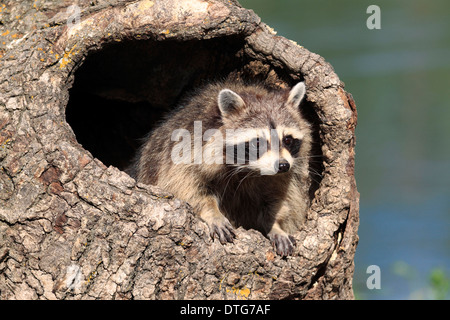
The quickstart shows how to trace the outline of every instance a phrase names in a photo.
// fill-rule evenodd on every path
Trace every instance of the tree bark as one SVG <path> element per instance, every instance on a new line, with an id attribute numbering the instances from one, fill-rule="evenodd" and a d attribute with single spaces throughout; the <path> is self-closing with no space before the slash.
<path id="1" fill-rule="evenodd" d="M 0 299 L 353 299 L 352 281 L 357 237 L 359 198 L 354 177 L 356 109 L 353 99 L 328 63 L 320 56 L 285 38 L 278 36 L 252 11 L 242 8 L 236 1 L 218 0 L 118 0 L 78 1 L 80 20 L 68 8 L 73 1 L 19 1 L 5 0 L 0 10 Z M 103 159 L 87 146 L 93 138 L 82 128 L 97 111 L 99 121 L 113 110 L 95 111 L 99 101 L 111 107 L 116 100 L 119 116 L 115 123 L 128 130 L 132 125 L 120 122 L 127 109 L 149 113 L 172 106 L 183 93 L 205 81 L 224 76 L 257 78 L 274 87 L 285 87 L 304 79 L 307 89 L 305 112 L 314 124 L 318 159 L 316 185 L 311 187 L 312 203 L 304 229 L 294 235 L 297 243 L 293 257 L 282 258 L 276 255 L 268 240 L 257 231 L 238 228 L 235 243 L 223 245 L 210 239 L 207 225 L 197 218 L 188 205 L 156 187 L 137 183 L 124 172 L 120 161 Z M 111 138 L 107 123 L 93 126 Z M 106 138 L 100 145 L 115 140 Z M 121 131 L 118 137 L 128 136 Z"/>

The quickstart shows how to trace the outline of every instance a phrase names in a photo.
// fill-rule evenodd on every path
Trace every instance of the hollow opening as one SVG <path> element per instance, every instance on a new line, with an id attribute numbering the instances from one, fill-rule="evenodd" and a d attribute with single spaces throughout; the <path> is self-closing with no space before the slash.
<path id="1" fill-rule="evenodd" d="M 83 63 L 75 72 L 73 85 L 69 93 L 69 100 L 66 109 L 66 120 L 73 129 L 78 142 L 106 165 L 112 165 L 122 170 L 128 166 L 142 142 L 142 139 L 163 116 L 166 112 L 175 107 L 182 96 L 197 87 L 210 81 L 232 76 L 247 79 L 262 81 L 271 86 L 283 84 L 290 86 L 295 83 L 286 71 L 249 58 L 244 54 L 245 39 L 239 35 L 207 40 L 175 41 L 131 40 L 107 45 L 100 50 L 88 55 Z M 304 103 L 303 113 L 314 126 L 316 146 L 314 153 L 315 157 L 311 158 L 311 177 L 314 182 L 311 188 L 311 196 L 316 190 L 321 179 L 321 162 L 318 157 L 321 153 L 318 131 L 318 119 L 312 104 Z"/>
<path id="2" fill-rule="evenodd" d="M 243 39 L 228 37 L 228 38 L 199 41 L 166 41 L 162 42 L 152 41 L 129 41 L 107 45 L 102 49 L 89 55 L 84 62 L 75 73 L 74 83 L 69 93 L 69 99 L 66 111 L 66 119 L 72 128 L 79 143 L 106 165 L 112 165 L 121 169 L 125 168 L 139 146 L 142 138 L 166 112 L 175 106 L 183 94 L 207 81 L 225 77 L 244 64 L 240 52 L 243 45 Z"/>

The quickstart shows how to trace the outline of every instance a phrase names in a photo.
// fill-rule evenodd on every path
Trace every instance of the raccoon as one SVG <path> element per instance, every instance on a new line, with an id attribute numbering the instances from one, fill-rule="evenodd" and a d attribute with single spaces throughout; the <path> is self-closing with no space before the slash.
<path id="1" fill-rule="evenodd" d="M 292 255 L 295 243 L 291 234 L 298 230 L 304 221 L 309 204 L 308 190 L 310 185 L 308 171 L 309 159 L 312 141 L 310 124 L 302 117 L 299 107 L 305 93 L 305 86 L 302 81 L 289 90 L 273 90 L 261 84 L 247 84 L 237 81 L 225 81 L 207 85 L 190 96 L 181 107 L 169 114 L 167 118 L 148 135 L 136 158 L 133 168 L 137 180 L 143 183 L 157 185 L 189 203 L 195 211 L 209 226 L 211 236 L 223 243 L 232 242 L 235 237 L 234 228 L 257 229 L 269 238 L 277 253 L 282 256 Z"/>

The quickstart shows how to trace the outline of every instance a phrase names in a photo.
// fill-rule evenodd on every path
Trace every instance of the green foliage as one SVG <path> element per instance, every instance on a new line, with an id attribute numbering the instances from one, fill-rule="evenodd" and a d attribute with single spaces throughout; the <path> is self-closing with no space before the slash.
<path id="1" fill-rule="evenodd" d="M 412 287 L 417 281 L 419 277 L 418 272 L 415 268 L 403 261 L 398 261 L 392 266 L 393 273 L 407 280 L 411 287 L 410 299 L 420 299 L 441 300 L 450 299 L 450 278 L 444 267 L 435 267 L 429 272 L 425 286 L 418 289 Z"/>
<path id="2" fill-rule="evenodd" d="M 446 273 L 443 268 L 435 268 L 430 272 L 429 279 L 430 284 L 433 295 L 435 299 L 439 300 L 450 299 L 450 277 Z"/>

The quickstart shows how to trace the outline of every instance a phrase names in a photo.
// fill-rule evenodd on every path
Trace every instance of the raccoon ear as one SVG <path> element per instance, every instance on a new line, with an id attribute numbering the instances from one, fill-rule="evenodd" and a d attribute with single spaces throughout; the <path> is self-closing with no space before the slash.
<path id="1" fill-rule="evenodd" d="M 224 89 L 222 90 L 221 90 L 218 96 L 218 105 L 220 110 L 222 114 L 228 114 L 234 111 L 234 110 L 238 110 L 244 107 L 245 105 L 244 101 L 243 100 L 239 95 L 232 91 L 228 89 Z"/>
<path id="2" fill-rule="evenodd" d="M 289 105 L 293 107 L 298 107 L 303 98 L 305 94 L 306 90 L 304 82 L 300 82 L 294 86 L 291 90 L 289 94 L 289 96 L 287 100 L 287 105 Z"/>

